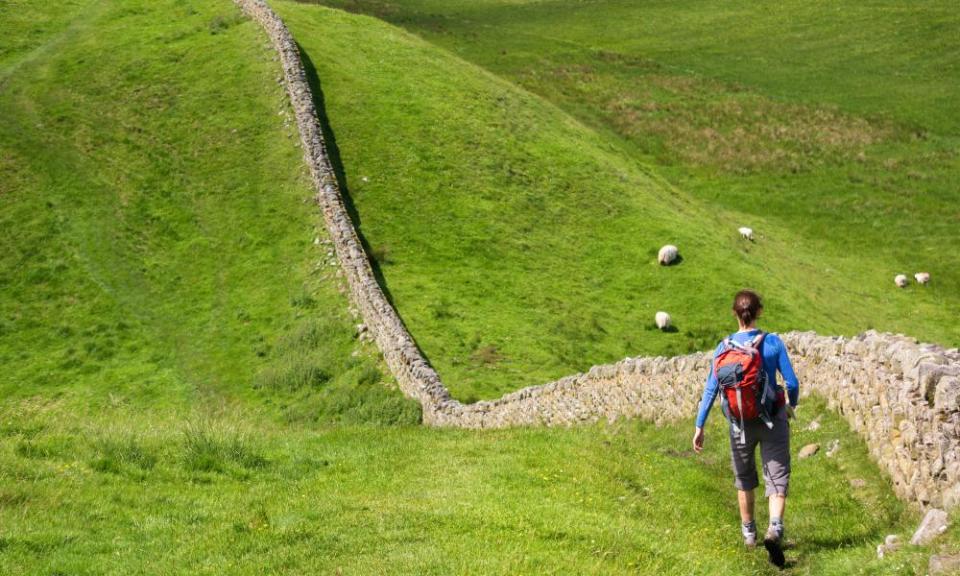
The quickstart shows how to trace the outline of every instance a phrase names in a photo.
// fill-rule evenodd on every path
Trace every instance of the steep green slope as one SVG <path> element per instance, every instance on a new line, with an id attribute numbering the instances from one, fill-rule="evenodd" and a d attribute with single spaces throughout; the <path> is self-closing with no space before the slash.
<path id="1" fill-rule="evenodd" d="M 109 404 L 157 408 L 167 404 L 181 411 L 206 402 L 215 406 L 254 396 L 286 408 L 287 416 L 315 418 L 318 413 L 366 397 L 374 404 L 408 405 L 380 384 L 381 372 L 371 356 L 351 357 L 357 346 L 346 300 L 338 292 L 321 247 L 312 244 L 322 227 L 312 206 L 293 126 L 278 124 L 277 113 L 286 114 L 285 94 L 275 81 L 276 70 L 258 30 L 229 5 L 88 4 L 71 12 L 75 20 L 59 23 L 56 49 L 20 63 L 0 91 L 0 300 L 0 389 L 5 398 L 54 397 L 89 408 Z M 50 22 L 60 17 L 48 7 Z"/>
<path id="2" fill-rule="evenodd" d="M 952 342 L 958 329 L 950 320 L 955 300 L 940 268 L 931 290 L 900 292 L 890 288 L 899 260 L 882 254 L 823 249 L 774 220 L 702 202 L 658 178 L 636 155 L 634 145 L 603 130 L 594 130 L 546 102 L 411 35 L 361 17 L 285 1 L 277 5 L 312 63 L 344 170 L 345 186 L 358 212 L 360 228 L 380 264 L 386 286 L 417 341 L 457 396 L 464 399 L 487 397 L 634 354 L 672 354 L 711 347 L 729 327 L 729 297 L 742 286 L 753 286 L 768 296 L 768 326 L 773 329 L 814 329 L 830 333 L 854 333 L 870 327 L 906 331 L 931 339 Z M 667 243 L 679 244 L 684 261 L 666 269 L 655 264 L 656 249 Z M 672 312 L 679 331 L 663 334 L 651 326 L 655 310 Z M 761 236 L 755 245 L 740 241 L 735 229 L 751 224 Z"/>

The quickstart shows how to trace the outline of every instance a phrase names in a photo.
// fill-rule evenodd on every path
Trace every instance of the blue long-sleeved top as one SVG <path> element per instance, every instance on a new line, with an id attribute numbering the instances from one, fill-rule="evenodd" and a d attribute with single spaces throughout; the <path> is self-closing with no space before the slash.
<path id="1" fill-rule="evenodd" d="M 799 383 L 793 369 L 784 342 L 775 334 L 767 333 L 762 344 L 763 366 L 769 382 L 776 385 L 776 375 L 779 370 L 784 380 L 790 405 L 795 407 L 798 401 L 799 391 Z M 696 421 L 696 427 L 704 427 L 707 417 L 719 391 L 719 385 L 711 364 L 710 372 L 706 381 Z M 757 335 L 758 329 L 733 333 L 730 338 L 740 343 L 745 343 Z M 723 350 L 722 341 L 717 347 L 714 353 L 714 358 Z"/>

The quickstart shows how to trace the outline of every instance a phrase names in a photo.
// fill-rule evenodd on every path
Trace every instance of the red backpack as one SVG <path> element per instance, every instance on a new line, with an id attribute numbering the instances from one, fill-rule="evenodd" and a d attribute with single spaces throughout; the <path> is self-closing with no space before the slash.
<path id="1" fill-rule="evenodd" d="M 720 388 L 723 411 L 740 435 L 741 444 L 745 442 L 744 423 L 751 420 L 762 419 L 769 428 L 773 428 L 772 415 L 776 401 L 776 394 L 771 392 L 767 383 L 767 376 L 763 366 L 762 345 L 766 333 L 761 332 L 751 340 L 742 344 L 729 338 L 723 339 L 721 351 L 714 357 L 713 368 Z"/>

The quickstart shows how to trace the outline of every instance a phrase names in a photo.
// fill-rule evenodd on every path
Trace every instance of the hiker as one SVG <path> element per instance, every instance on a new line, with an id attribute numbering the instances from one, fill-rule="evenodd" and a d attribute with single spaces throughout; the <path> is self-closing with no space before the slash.
<path id="1" fill-rule="evenodd" d="M 757 533 L 754 512 L 754 490 L 758 485 L 755 452 L 759 443 L 766 496 L 769 500 L 769 526 L 763 541 L 773 563 L 782 569 L 785 563 L 782 545 L 784 534 L 784 514 L 790 474 L 790 451 L 788 415 L 798 403 L 799 384 L 790 362 L 784 343 L 776 334 L 766 334 L 755 326 L 763 308 L 760 297 L 754 291 L 742 290 L 734 297 L 733 310 L 739 324 L 739 330 L 722 341 L 716 349 L 697 414 L 693 448 L 698 453 L 702 451 L 705 438 L 704 425 L 716 397 L 720 393 L 723 413 L 731 420 L 729 437 L 744 541 L 748 549 L 756 546 Z M 786 383 L 786 392 L 777 384 L 776 375 L 779 371 Z"/>

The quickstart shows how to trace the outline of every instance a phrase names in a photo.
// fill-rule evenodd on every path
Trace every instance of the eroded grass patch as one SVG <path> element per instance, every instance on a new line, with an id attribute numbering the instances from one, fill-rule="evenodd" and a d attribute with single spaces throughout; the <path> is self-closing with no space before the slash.
<path id="1" fill-rule="evenodd" d="M 835 106 L 801 104 L 776 100 L 739 85 L 687 74 L 673 73 L 651 62 L 601 51 L 592 63 L 568 64 L 553 67 L 545 73 L 571 98 L 594 106 L 621 136 L 637 141 L 664 160 L 717 169 L 732 173 L 745 173 L 761 171 L 798 172 L 841 161 L 864 160 L 871 146 L 908 136 L 904 129 L 884 120 L 867 118 L 842 112 Z"/>

